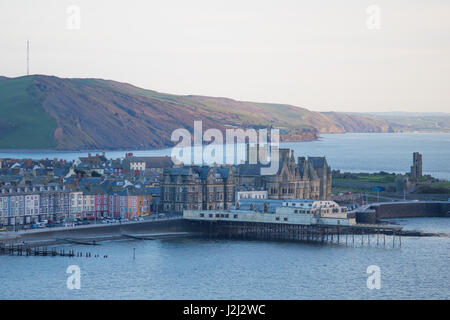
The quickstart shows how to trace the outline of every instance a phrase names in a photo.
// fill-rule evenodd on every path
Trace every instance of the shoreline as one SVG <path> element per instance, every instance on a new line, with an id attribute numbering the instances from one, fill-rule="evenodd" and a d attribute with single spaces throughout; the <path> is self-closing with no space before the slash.
<path id="1" fill-rule="evenodd" d="M 131 234 L 135 235 L 150 236 L 149 233 L 156 237 L 166 236 L 178 234 L 187 230 L 187 225 L 185 220 L 181 217 L 173 217 L 175 218 L 131 222 L 120 224 L 101 224 L 70 227 L 47 228 L 15 232 L 0 233 L 0 244 L 48 244 L 61 244 L 70 242 L 68 240 L 74 240 L 79 239 L 82 241 L 102 241 L 122 239 L 126 239 Z"/>
<path id="2" fill-rule="evenodd" d="M 182 217 L 173 217 L 175 218 L 148 221 L 132 222 L 121 224 L 115 224 L 68 227 L 52 228 L 47 228 L 17 232 L 10 232 L 7 234 L 0 234 L 0 246 L 8 248 L 14 246 L 44 247 L 49 246 L 62 245 L 66 244 L 71 245 L 94 246 L 106 241 L 135 240 L 153 240 L 184 236 L 195 236 L 205 233 L 198 231 L 202 229 L 194 228 Z M 429 232 L 417 230 L 402 230 L 397 232 L 398 236 L 415 237 L 442 237 L 449 238 L 450 234 L 439 232 Z M 390 219 L 384 219 L 377 223 L 381 226 L 386 225 Z M 361 228 L 365 225 L 360 223 Z M 391 225 L 401 225 L 395 223 Z M 343 232 L 342 235 L 347 233 Z"/>
<path id="3" fill-rule="evenodd" d="M 146 151 L 150 152 L 161 151 L 169 149 L 175 146 L 164 146 L 166 147 L 149 148 L 145 148 L 141 149 L 137 148 L 121 148 L 105 149 L 86 149 L 82 150 L 56 149 L 0 149 L 0 153 L 10 153 L 14 152 L 23 153 L 62 153 L 60 154 L 69 153 L 81 153 L 124 152 L 142 152 Z M 450 134 L 450 131 L 399 131 L 395 132 L 343 132 L 325 133 L 321 133 L 316 139 L 296 140 L 288 140 L 280 141 L 280 144 L 285 143 L 312 142 L 322 140 L 323 135 L 327 135 L 366 134 L 431 134 Z"/>

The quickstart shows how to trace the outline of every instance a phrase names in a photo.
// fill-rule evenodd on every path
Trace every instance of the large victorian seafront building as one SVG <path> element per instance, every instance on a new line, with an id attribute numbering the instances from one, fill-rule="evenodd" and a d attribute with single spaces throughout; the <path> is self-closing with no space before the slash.
<path id="1" fill-rule="evenodd" d="M 265 165 L 260 162 L 254 163 L 249 163 L 249 150 L 247 150 L 247 159 L 245 163 L 234 166 L 219 167 L 193 166 L 186 166 L 179 168 L 170 168 L 164 169 L 161 181 L 161 196 L 162 212 L 181 212 L 185 210 L 205 210 L 228 209 L 235 204 L 236 191 L 240 188 L 250 188 L 256 191 L 267 191 L 268 199 L 284 200 L 291 199 L 301 199 L 324 200 L 329 199 L 331 194 L 331 170 L 325 157 L 299 157 L 295 161 L 294 152 L 289 149 L 279 149 L 279 166 L 275 174 L 269 175 L 261 175 L 261 168 Z"/>
<path id="2" fill-rule="evenodd" d="M 164 169 L 163 175 L 161 181 L 161 196 L 162 210 L 165 212 L 181 212 L 184 210 L 205 210 L 228 209 L 234 205 L 235 189 L 235 184 L 234 169 L 231 167 L 223 167 L 189 166 L 191 167 L 173 168 Z"/>
<path id="3" fill-rule="evenodd" d="M 289 149 L 280 149 L 278 171 L 272 175 L 260 175 L 262 163 L 251 164 L 247 163 L 236 166 L 236 185 L 241 186 L 251 186 L 257 189 L 268 191 L 268 199 L 278 199 L 282 200 L 291 199 L 303 199 L 324 200 L 330 198 L 331 194 L 331 188 L 332 174 L 325 157 L 298 157 L 297 163 L 294 156 L 294 151 Z"/>

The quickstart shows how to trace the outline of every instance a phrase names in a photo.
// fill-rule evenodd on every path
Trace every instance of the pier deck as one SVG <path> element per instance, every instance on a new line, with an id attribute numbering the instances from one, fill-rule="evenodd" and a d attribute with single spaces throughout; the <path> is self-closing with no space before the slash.
<path id="1" fill-rule="evenodd" d="M 252 222 L 223 221 L 213 220 L 208 221 L 202 220 L 190 220 L 191 224 L 211 237 L 224 238 L 252 239 L 257 240 L 273 240 L 296 241 L 326 243 L 345 244 L 353 243 L 370 244 L 370 242 L 385 245 L 390 240 L 394 247 L 396 240 L 401 246 L 402 227 L 398 226 L 377 224 L 377 225 L 366 224 L 346 226 L 326 225 L 310 225 L 290 224 L 284 223 L 280 224 L 274 223 Z M 385 239 L 387 235 L 390 239 Z"/>

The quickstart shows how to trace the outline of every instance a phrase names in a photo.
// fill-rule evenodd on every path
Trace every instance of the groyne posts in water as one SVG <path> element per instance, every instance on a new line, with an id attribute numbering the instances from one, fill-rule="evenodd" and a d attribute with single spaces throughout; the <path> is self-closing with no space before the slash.
<path id="1" fill-rule="evenodd" d="M 72 249 L 70 250 L 62 249 L 58 250 L 55 248 L 49 248 L 45 246 L 35 246 L 24 244 L 0 244 L 0 255 L 5 255 L 28 256 L 49 256 L 56 257 L 54 256 L 73 257 L 84 257 L 88 258 L 92 257 L 92 252 L 76 252 Z M 94 254 L 94 257 L 101 257 L 97 254 Z M 102 257 L 106 258 L 109 256 L 105 255 Z"/>
<path id="2" fill-rule="evenodd" d="M 355 245 L 359 243 L 363 246 L 382 246 L 386 247 L 386 236 L 392 238 L 392 247 L 401 246 L 401 231 L 388 226 L 374 226 L 307 225 L 292 224 L 240 222 L 224 221 L 196 221 L 195 223 L 209 236 L 215 238 L 232 238 L 254 240 L 300 241 L 314 243 L 324 243 L 342 245 Z M 351 242 L 348 238 L 351 237 Z"/>

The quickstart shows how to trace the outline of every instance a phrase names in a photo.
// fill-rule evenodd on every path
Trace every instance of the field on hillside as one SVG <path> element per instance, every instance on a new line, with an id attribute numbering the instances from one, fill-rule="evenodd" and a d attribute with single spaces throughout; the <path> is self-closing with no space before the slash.
<path id="1" fill-rule="evenodd" d="M 57 125 L 55 120 L 48 114 L 44 110 L 30 88 L 33 78 L 29 77 L 21 77 L 7 80 L 0 78 L 0 149 L 51 149 L 55 147 L 53 135 Z"/>

